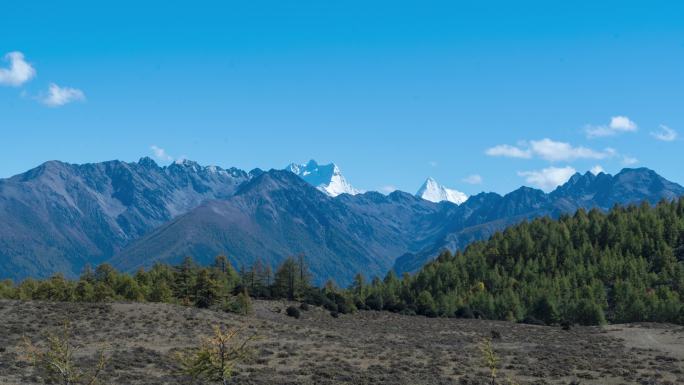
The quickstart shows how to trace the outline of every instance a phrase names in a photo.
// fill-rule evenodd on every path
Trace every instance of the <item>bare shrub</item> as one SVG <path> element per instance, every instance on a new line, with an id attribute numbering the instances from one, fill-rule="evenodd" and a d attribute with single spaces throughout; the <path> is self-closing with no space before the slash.
<path id="1" fill-rule="evenodd" d="M 98 381 L 108 361 L 103 349 L 99 351 L 97 362 L 94 367 L 90 369 L 79 367 L 74 358 L 78 351 L 78 347 L 72 342 L 71 331 L 71 326 L 69 322 L 65 322 L 61 332 L 57 333 L 50 332 L 45 337 L 42 346 L 34 344 L 28 337 L 23 336 L 23 359 L 31 364 L 38 375 L 49 383 L 55 383 L 65 385 L 94 385 L 99 383 Z"/>

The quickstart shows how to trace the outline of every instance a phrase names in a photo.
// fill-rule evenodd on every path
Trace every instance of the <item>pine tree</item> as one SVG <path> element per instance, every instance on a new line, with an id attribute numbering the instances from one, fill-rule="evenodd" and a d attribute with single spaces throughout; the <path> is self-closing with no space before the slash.
<path id="1" fill-rule="evenodd" d="M 194 290 L 195 306 L 202 308 L 208 308 L 214 305 L 219 298 L 219 286 L 210 276 L 208 269 L 200 269 L 195 280 Z"/>
<path id="2" fill-rule="evenodd" d="M 190 256 L 184 258 L 180 265 L 174 267 L 174 295 L 183 303 L 188 304 L 194 302 L 193 294 L 195 284 L 196 264 Z"/>

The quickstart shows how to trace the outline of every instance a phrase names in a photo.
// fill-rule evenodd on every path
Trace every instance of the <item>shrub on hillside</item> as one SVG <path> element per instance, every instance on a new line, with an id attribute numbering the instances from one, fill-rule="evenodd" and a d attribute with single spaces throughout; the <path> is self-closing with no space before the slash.
<path id="1" fill-rule="evenodd" d="M 546 323 L 543 321 L 538 319 L 533 316 L 526 316 L 521 322 L 521 323 L 531 325 L 546 326 Z"/>
<path id="2" fill-rule="evenodd" d="M 470 319 L 475 318 L 475 316 L 472 310 L 467 306 L 463 306 L 459 308 L 458 308 L 456 312 L 455 313 L 456 317 Z"/>
<path id="3" fill-rule="evenodd" d="M 224 311 L 242 315 L 246 315 L 251 313 L 253 309 L 251 298 L 250 299 L 249 295 L 244 291 L 226 301 L 223 307 Z"/>
<path id="4" fill-rule="evenodd" d="M 293 306 L 289 306 L 286 310 L 286 314 L 290 317 L 292 317 L 298 319 L 300 318 L 301 314 L 299 309 Z"/>

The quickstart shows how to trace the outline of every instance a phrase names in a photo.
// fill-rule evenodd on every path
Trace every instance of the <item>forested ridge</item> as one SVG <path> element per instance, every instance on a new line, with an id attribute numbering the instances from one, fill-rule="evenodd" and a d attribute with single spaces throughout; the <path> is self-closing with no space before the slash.
<path id="1" fill-rule="evenodd" d="M 17 284 L 10 281 L 0 282 L 0 298 L 95 302 L 124 300 L 178 303 L 241 313 L 250 311 L 250 298 L 283 298 L 325 307 L 333 314 L 354 312 L 358 309 L 382 310 L 435 317 L 474 317 L 544 324 L 595 324 L 646 321 L 684 323 L 684 197 L 678 201 L 615 208 L 608 212 L 579 210 L 573 215 L 565 215 L 556 220 L 545 218 L 519 224 L 494 235 L 491 239 L 471 244 L 465 251 L 445 252 L 414 275 L 389 273 L 382 279 L 375 277 L 368 283 L 360 273 L 349 288 L 341 289 L 330 281 L 322 289 L 311 286 L 305 257 L 289 258 L 274 272 L 266 265 L 258 262 L 253 266 L 234 269 L 227 257 L 219 256 L 211 266 L 199 267 L 189 257 L 177 266 L 159 264 L 131 275 L 117 272 L 109 265 L 100 265 L 94 270 L 87 268 L 78 280 L 70 281 L 59 275 L 40 281 L 29 279 Z"/>
<path id="2" fill-rule="evenodd" d="M 565 322 L 589 324 L 649 321 L 684 323 L 684 198 L 676 202 L 662 202 L 654 207 L 645 203 L 640 206 L 616 207 L 609 212 L 579 210 L 573 216 L 565 215 L 556 220 L 543 218 L 514 226 L 493 236 L 490 240 L 471 244 L 465 251 L 453 254 L 445 252 L 414 275 L 399 281 L 390 275 L 373 289 L 365 302 L 381 300 L 384 308 L 393 308 L 397 301 L 412 304 L 417 313 L 432 316 L 480 316 L 486 318 L 550 323 Z"/>

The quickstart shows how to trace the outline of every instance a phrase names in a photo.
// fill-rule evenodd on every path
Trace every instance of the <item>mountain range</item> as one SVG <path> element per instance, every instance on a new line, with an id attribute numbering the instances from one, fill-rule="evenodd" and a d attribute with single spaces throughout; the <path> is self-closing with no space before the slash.
<path id="1" fill-rule="evenodd" d="M 161 167 L 148 157 L 132 163 L 116 161 L 79 165 L 51 161 L 25 173 L 0 181 L 0 278 L 44 277 L 56 272 L 75 277 L 86 264 L 112 263 L 117 268 L 131 271 L 157 262 L 176 263 L 188 254 L 201 263 L 209 263 L 218 253 L 227 255 L 236 268 L 260 260 L 274 267 L 289 255 L 304 254 L 316 282 L 321 283 L 330 278 L 343 285 L 348 284 L 356 273 L 383 276 L 390 268 L 402 273 L 415 271 L 444 248 L 457 249 L 520 221 L 546 215 L 555 216 L 582 208 L 608 209 L 614 205 L 647 201 L 651 203 L 684 195 L 684 188 L 661 177 L 650 169 L 626 169 L 614 176 L 607 174 L 578 174 L 549 194 L 539 190 L 523 187 L 506 195 L 483 193 L 472 196 L 459 205 L 446 201 L 435 202 L 399 191 L 386 195 L 375 192 L 362 193 L 349 185 L 335 165 L 322 166 L 313 161 L 303 165 L 290 165 L 287 170 L 253 171 L 206 166 L 185 160 Z"/>

